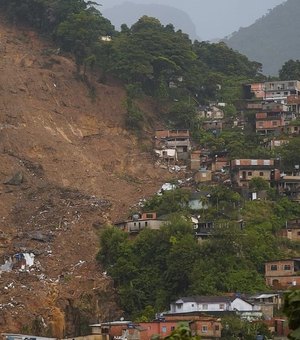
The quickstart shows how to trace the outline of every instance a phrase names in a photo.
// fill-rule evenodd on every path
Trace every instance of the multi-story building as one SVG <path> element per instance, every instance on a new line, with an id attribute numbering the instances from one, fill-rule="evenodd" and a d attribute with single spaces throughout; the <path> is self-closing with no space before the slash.
<path id="1" fill-rule="evenodd" d="M 176 149 L 178 159 L 184 159 L 184 160 L 188 159 L 191 148 L 191 143 L 189 130 L 185 129 L 179 129 L 175 130 L 156 130 L 155 137 L 155 147 L 159 149 Z"/>
<path id="2" fill-rule="evenodd" d="M 296 119 L 296 117 L 294 113 L 290 111 L 287 105 L 277 102 L 274 101 L 270 102 L 262 102 L 262 110 L 256 114 L 256 132 L 263 135 L 274 134 L 279 134 L 285 131 L 285 127 L 290 124 L 290 122 Z"/>
<path id="3" fill-rule="evenodd" d="M 276 134 L 274 135 L 279 134 L 283 132 L 284 131 L 285 123 L 284 115 L 280 112 L 261 112 L 256 114 L 256 133 L 263 135 Z"/>
<path id="4" fill-rule="evenodd" d="M 293 259 L 289 259 L 270 261 L 265 263 L 265 276 L 266 284 L 271 287 L 278 289 L 286 289 L 292 287 L 300 286 L 300 258 Z"/>
<path id="5" fill-rule="evenodd" d="M 287 98 L 290 96 L 299 96 L 300 92 L 300 82 L 297 80 L 291 80 L 287 81 L 277 81 L 265 82 L 264 85 L 264 89 L 265 93 L 264 96 L 264 100 L 269 101 L 279 101 L 283 103 L 287 103 Z"/>
<path id="6" fill-rule="evenodd" d="M 250 180 L 255 177 L 259 177 L 264 179 L 269 182 L 279 180 L 280 178 L 280 171 L 275 168 L 275 163 L 273 159 L 266 159 L 268 160 L 260 159 L 236 159 L 232 160 L 230 166 L 231 178 L 233 185 L 240 187 L 244 187 L 248 188 Z"/>
<path id="7" fill-rule="evenodd" d="M 265 95 L 265 84 L 263 83 L 253 83 L 251 84 L 246 84 L 243 86 L 244 94 L 245 99 L 251 100 L 252 99 L 263 99 Z"/>

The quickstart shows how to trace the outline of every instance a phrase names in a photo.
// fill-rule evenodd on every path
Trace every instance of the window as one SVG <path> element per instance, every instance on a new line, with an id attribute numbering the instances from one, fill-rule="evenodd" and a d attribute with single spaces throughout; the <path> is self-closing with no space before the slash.
<path id="1" fill-rule="evenodd" d="M 148 222 L 146 220 L 145 222 L 145 227 L 149 226 L 148 225 Z"/>
<path id="2" fill-rule="evenodd" d="M 146 218 L 150 219 L 153 218 L 153 214 L 149 213 L 147 213 L 146 216 Z"/>
<path id="3" fill-rule="evenodd" d="M 248 174 L 248 176 L 252 176 L 252 172 L 249 171 Z"/>
<path id="4" fill-rule="evenodd" d="M 108 334 L 109 332 L 109 328 L 107 327 L 102 327 L 101 329 L 101 333 L 104 334 Z"/>
<path id="5" fill-rule="evenodd" d="M 174 331 L 175 330 L 175 326 L 171 326 L 171 331 Z"/>
<path id="6" fill-rule="evenodd" d="M 167 327 L 166 326 L 162 326 L 162 333 L 166 333 L 167 331 Z"/>
<path id="7" fill-rule="evenodd" d="M 216 325 L 215 328 L 216 331 L 219 331 L 220 328 L 219 325 Z"/>
<path id="8" fill-rule="evenodd" d="M 202 328 L 202 333 L 207 333 L 208 332 L 208 328 L 207 325 L 203 325 Z"/>
<path id="9" fill-rule="evenodd" d="M 291 266 L 289 265 L 284 265 L 284 270 L 291 270 Z"/>
<path id="10" fill-rule="evenodd" d="M 257 165 L 257 160 L 251 160 L 251 165 Z"/>
<path id="11" fill-rule="evenodd" d="M 219 304 L 219 308 L 220 310 L 224 310 L 225 309 L 225 305 L 223 304 Z"/>
<path id="12" fill-rule="evenodd" d="M 300 231 L 299 232 L 298 230 L 297 235 L 300 236 Z"/>
<path id="13" fill-rule="evenodd" d="M 203 310 L 208 310 L 208 304 L 203 304 L 202 307 Z"/>
<path id="14" fill-rule="evenodd" d="M 194 304 L 191 304 L 192 307 L 194 307 Z"/>
<path id="15" fill-rule="evenodd" d="M 271 265 L 271 268 L 270 266 L 271 271 L 277 271 L 277 265 Z"/>
<path id="16" fill-rule="evenodd" d="M 272 121 L 272 125 L 275 126 L 279 125 L 278 124 L 278 122 L 276 121 Z"/>
<path id="17" fill-rule="evenodd" d="M 260 176 L 264 176 L 264 172 L 260 172 L 259 174 Z"/>

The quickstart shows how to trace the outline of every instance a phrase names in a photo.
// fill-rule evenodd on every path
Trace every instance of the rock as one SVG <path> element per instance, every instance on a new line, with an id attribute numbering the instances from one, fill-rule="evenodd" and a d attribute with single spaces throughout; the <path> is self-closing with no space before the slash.
<path id="1" fill-rule="evenodd" d="M 4 182 L 4 184 L 9 185 L 14 185 L 18 186 L 22 184 L 23 182 L 24 177 L 23 176 L 22 172 L 16 172 L 8 181 Z"/>
<path id="2" fill-rule="evenodd" d="M 53 235 L 46 235 L 38 231 L 37 231 L 30 233 L 29 236 L 31 239 L 37 241 L 46 243 L 51 242 L 52 238 L 53 240 Z"/>

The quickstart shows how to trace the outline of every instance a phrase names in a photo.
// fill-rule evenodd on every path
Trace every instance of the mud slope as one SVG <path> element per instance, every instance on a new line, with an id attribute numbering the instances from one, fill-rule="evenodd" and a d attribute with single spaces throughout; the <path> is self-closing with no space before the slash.
<path id="1" fill-rule="evenodd" d="M 13 272 L 3 271 L 0 275 L 0 332 L 32 332 L 58 336 L 79 334 L 85 323 L 117 317 L 120 312 L 116 304 L 112 283 L 97 266 L 95 258 L 98 248 L 98 233 L 103 224 L 126 216 L 131 206 L 140 199 L 155 192 L 168 175 L 164 170 L 155 168 L 151 155 L 141 151 L 146 148 L 139 144 L 138 140 L 124 128 L 123 88 L 115 86 L 103 85 L 90 78 L 91 83 L 95 86 L 95 95 L 91 94 L 86 84 L 76 79 L 74 61 L 56 53 L 53 48 L 38 38 L 35 33 L 10 27 L 1 20 L 0 27 L 0 266 L 11 259 L 15 261 Z M 33 265 L 23 270 L 24 260 L 23 255 L 13 256 L 19 254 L 35 254 Z"/>

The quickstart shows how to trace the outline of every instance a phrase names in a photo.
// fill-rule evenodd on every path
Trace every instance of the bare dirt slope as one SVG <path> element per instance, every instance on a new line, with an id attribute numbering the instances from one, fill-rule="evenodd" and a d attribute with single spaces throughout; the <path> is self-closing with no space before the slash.
<path id="1" fill-rule="evenodd" d="M 143 197 L 153 194 L 167 177 L 165 170 L 155 168 L 152 156 L 144 151 L 136 137 L 124 129 L 124 110 L 122 103 L 125 93 L 121 87 L 105 85 L 92 81 L 95 87 L 95 96 L 91 94 L 86 84 L 75 77 L 75 66 L 72 60 L 54 53 L 51 46 L 40 40 L 32 31 L 16 29 L 5 24 L 0 23 L 0 266 L 18 253 L 34 253 L 35 264 L 26 271 L 15 269 L 9 273 L 3 271 L 0 275 L 0 332 L 35 332 L 60 336 L 77 332 L 85 322 L 103 320 L 117 316 L 119 312 L 117 307 L 111 281 L 102 273 L 95 260 L 98 247 L 98 232 L 103 223 L 126 217 L 130 207 Z"/>

